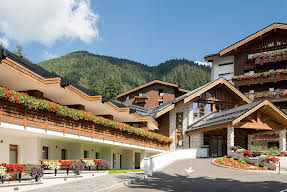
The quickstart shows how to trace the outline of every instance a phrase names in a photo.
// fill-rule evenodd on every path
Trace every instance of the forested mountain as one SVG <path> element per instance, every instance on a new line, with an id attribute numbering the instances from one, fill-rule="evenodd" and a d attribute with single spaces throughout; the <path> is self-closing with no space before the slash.
<path id="1" fill-rule="evenodd" d="M 178 84 L 182 88 L 191 90 L 200 86 L 210 81 L 210 74 L 211 68 L 209 67 L 196 64 L 192 61 L 181 59 L 177 59 L 169 60 L 156 66 L 149 66 L 129 60 L 106 56 L 92 54 L 86 51 L 77 51 L 79 52 L 74 52 L 61 57 L 40 62 L 39 65 L 51 72 L 53 72 L 63 77 L 65 77 L 89 89 L 93 89 L 100 94 L 113 98 L 118 94 L 148 82 L 156 79 Z"/>

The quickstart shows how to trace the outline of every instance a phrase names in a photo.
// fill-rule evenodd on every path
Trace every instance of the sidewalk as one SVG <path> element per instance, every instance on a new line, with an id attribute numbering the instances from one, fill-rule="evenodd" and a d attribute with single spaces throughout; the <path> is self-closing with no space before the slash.
<path id="1" fill-rule="evenodd" d="M 103 192 L 110 191 L 117 188 L 121 187 L 132 182 L 136 180 L 142 179 L 145 177 L 143 173 L 120 173 L 122 174 L 117 174 L 105 175 L 93 177 L 84 178 L 76 180 L 70 181 L 63 181 L 62 179 L 62 182 L 55 185 L 46 185 L 46 188 L 43 184 L 40 189 L 38 184 L 37 189 L 33 188 L 35 189 L 32 188 L 36 186 L 27 186 L 19 187 L 18 191 L 37 192 L 56 192 L 54 191 L 61 192 Z M 14 189 L 10 188 L 7 190 L 8 188 L 5 189 L 8 191 L 14 191 Z M 2 192 L 1 190 L 6 190 L 1 188 L 0 187 L 0 192 Z M 51 180 L 53 179 L 49 179 L 47 180 Z"/>

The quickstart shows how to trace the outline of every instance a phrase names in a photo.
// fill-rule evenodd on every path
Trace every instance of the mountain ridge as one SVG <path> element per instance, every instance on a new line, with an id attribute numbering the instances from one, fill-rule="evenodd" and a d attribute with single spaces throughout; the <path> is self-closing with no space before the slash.
<path id="1" fill-rule="evenodd" d="M 156 66 L 151 66 L 127 59 L 90 53 L 87 51 L 75 51 L 77 52 L 72 52 L 60 57 L 47 60 L 38 63 L 38 65 L 51 72 L 71 80 L 86 88 L 94 90 L 101 94 L 114 99 L 116 95 L 141 85 L 153 80 L 160 80 L 178 84 L 180 88 L 191 90 L 196 88 L 210 81 L 211 67 L 197 64 L 193 61 L 185 59 L 173 59 L 163 62 Z"/>

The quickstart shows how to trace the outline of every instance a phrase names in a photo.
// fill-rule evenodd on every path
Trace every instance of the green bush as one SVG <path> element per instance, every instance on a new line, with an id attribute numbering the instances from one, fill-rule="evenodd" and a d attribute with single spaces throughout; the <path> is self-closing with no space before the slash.
<path id="1" fill-rule="evenodd" d="M 251 149 L 252 151 L 257 152 L 261 152 L 271 156 L 275 156 L 280 154 L 280 150 L 276 147 L 265 148 L 261 146 L 252 146 Z"/>
<path id="2" fill-rule="evenodd" d="M 236 165 L 239 163 L 236 161 L 234 161 L 233 164 Z"/>
<path id="3" fill-rule="evenodd" d="M 229 159 L 231 163 L 232 162 L 235 160 L 232 158 Z"/>
<path id="4" fill-rule="evenodd" d="M 224 154 L 223 158 L 227 158 L 226 154 L 225 156 Z"/>
<path id="5" fill-rule="evenodd" d="M 266 166 L 263 167 L 264 170 L 268 170 L 268 167 Z"/>
<path id="6" fill-rule="evenodd" d="M 227 166 L 231 166 L 231 163 L 228 163 Z"/>
<path id="7" fill-rule="evenodd" d="M 244 160 L 241 158 L 237 161 L 242 162 Z"/>
<path id="8" fill-rule="evenodd" d="M 259 167 L 259 163 L 256 163 L 255 166 L 258 167 Z"/>

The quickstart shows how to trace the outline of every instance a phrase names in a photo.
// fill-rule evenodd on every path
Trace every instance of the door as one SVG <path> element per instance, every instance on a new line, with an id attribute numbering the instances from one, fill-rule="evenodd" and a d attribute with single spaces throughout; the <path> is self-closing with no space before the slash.
<path id="1" fill-rule="evenodd" d="M 135 169 L 140 169 L 140 153 L 137 153 L 136 151 L 135 156 Z"/>
<path id="2" fill-rule="evenodd" d="M 120 155 L 120 169 L 122 169 L 122 155 Z"/>
<path id="3" fill-rule="evenodd" d="M 42 159 L 44 159 L 48 160 L 49 159 L 48 156 L 48 147 L 43 146 L 42 157 Z"/>
<path id="4" fill-rule="evenodd" d="M 67 150 L 66 149 L 62 149 L 61 152 L 61 160 L 66 160 L 67 158 Z"/>
<path id="5" fill-rule="evenodd" d="M 18 162 L 18 145 L 10 145 L 9 161 L 9 163 L 13 164 L 17 164 Z"/>
<path id="6" fill-rule="evenodd" d="M 113 169 L 116 169 L 116 155 L 117 154 L 113 153 Z"/>
<path id="7" fill-rule="evenodd" d="M 221 136 L 210 136 L 210 156 L 213 157 L 223 156 L 226 155 L 226 139 Z"/>

